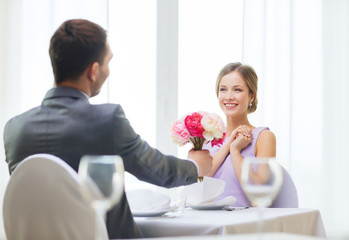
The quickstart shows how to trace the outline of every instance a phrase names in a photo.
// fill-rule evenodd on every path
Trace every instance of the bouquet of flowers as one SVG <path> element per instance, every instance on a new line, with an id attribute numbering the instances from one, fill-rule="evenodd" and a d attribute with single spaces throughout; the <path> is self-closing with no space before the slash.
<path id="1" fill-rule="evenodd" d="M 212 146 L 218 145 L 218 146 L 222 144 L 225 136 L 226 129 L 223 120 L 217 114 L 204 112 L 193 112 L 195 113 L 188 114 L 178 120 L 174 121 L 170 129 L 170 135 L 174 143 L 176 143 L 182 146 L 189 142 L 192 142 L 194 146 L 194 150 L 201 150 L 204 143 L 208 143 L 210 142 Z"/>

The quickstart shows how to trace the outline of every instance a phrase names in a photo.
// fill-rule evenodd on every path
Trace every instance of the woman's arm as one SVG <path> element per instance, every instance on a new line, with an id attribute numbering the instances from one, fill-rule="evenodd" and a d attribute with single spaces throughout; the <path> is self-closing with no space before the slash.
<path id="1" fill-rule="evenodd" d="M 250 137 L 252 136 L 251 130 L 248 126 L 244 125 L 240 125 L 242 126 L 237 127 L 231 134 L 228 140 L 219 150 L 213 157 L 213 161 L 212 168 L 208 175 L 206 176 L 212 177 L 224 160 L 230 152 L 231 145 L 233 141 L 237 138 L 239 134 L 244 135 Z"/>
<path id="2" fill-rule="evenodd" d="M 257 140 L 255 150 L 255 156 L 258 157 L 275 157 L 276 155 L 276 140 L 275 136 L 272 131 L 267 130 L 263 130 L 260 134 Z"/>
<path id="3" fill-rule="evenodd" d="M 240 183 L 241 181 L 241 167 L 243 159 L 242 155 L 241 154 L 241 150 L 246 147 L 251 143 L 252 139 L 250 136 L 246 136 L 241 134 L 238 134 L 238 137 L 231 143 L 230 148 L 230 152 L 234 168 L 236 175 Z"/>
<path id="4" fill-rule="evenodd" d="M 240 180 L 241 170 L 241 163 L 243 159 L 240 153 L 242 149 L 246 147 L 252 140 L 252 129 L 245 125 L 241 125 L 233 131 L 229 139 L 213 157 L 213 163 L 212 168 L 208 175 L 207 176 L 211 177 L 216 172 L 218 168 L 222 163 L 228 154 L 230 153 L 232 157 L 234 166 L 234 169 L 238 169 L 239 174 L 236 172 L 237 175 Z"/>
<path id="5" fill-rule="evenodd" d="M 207 175 L 207 176 L 212 177 L 213 175 L 229 153 L 230 149 L 230 143 L 231 143 L 233 138 L 233 134 L 232 134 L 229 139 L 219 150 L 213 157 L 212 167 L 210 172 Z"/>
<path id="6" fill-rule="evenodd" d="M 275 157 L 276 155 L 276 140 L 275 136 L 271 131 L 267 130 L 263 130 L 260 134 L 257 140 L 255 150 L 255 156 L 258 157 Z M 262 183 L 266 182 L 269 178 L 269 169 L 267 166 L 261 165 L 259 169 L 253 175 L 253 177 L 251 174 L 251 179 L 256 183 Z"/>

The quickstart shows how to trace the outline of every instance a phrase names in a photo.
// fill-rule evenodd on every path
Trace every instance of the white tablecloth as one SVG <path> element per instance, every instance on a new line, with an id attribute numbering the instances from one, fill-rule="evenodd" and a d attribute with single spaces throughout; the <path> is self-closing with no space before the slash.
<path id="1" fill-rule="evenodd" d="M 321 238 L 310 236 L 294 234 L 286 233 L 264 233 L 260 236 L 255 234 L 239 234 L 220 236 L 216 235 L 216 236 L 209 235 L 211 236 L 194 236 L 170 237 L 152 238 L 148 238 L 145 240 L 325 240 L 325 238 Z"/>
<path id="2" fill-rule="evenodd" d="M 135 220 L 137 224 L 146 237 L 190 236 L 191 235 L 219 235 L 232 234 L 253 233 L 257 232 L 258 212 L 256 208 L 250 208 L 248 209 L 235 211 L 217 210 L 201 210 L 185 209 L 184 214 L 178 217 L 170 217 L 166 216 L 156 217 L 136 217 Z M 321 216 L 319 210 L 294 208 L 268 208 L 263 210 L 264 228 L 264 232 L 281 232 L 313 236 L 326 238 L 326 235 Z"/>

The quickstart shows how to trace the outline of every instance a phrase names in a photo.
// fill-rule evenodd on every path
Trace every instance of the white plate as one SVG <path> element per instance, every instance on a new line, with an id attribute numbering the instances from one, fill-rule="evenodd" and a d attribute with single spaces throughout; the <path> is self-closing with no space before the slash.
<path id="1" fill-rule="evenodd" d="M 235 202 L 238 200 L 233 196 L 228 196 L 223 199 L 217 200 L 219 201 L 203 203 L 195 205 L 194 204 L 186 205 L 189 207 L 199 210 L 218 210 L 222 209 L 227 206 L 235 204 Z"/>
<path id="2" fill-rule="evenodd" d="M 161 216 L 168 212 L 170 210 L 162 210 L 160 211 L 144 212 L 132 212 L 132 215 L 135 217 L 154 217 Z"/>
<path id="3" fill-rule="evenodd" d="M 230 206 L 228 205 L 190 205 L 192 206 L 187 206 L 193 209 L 200 210 L 220 210 L 224 208 L 225 207 Z"/>

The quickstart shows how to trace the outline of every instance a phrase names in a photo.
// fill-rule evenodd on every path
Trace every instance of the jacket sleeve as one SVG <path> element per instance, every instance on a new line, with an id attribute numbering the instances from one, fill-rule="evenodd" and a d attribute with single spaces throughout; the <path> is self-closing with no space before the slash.
<path id="1" fill-rule="evenodd" d="M 129 122 L 126 118 L 123 110 L 120 105 L 115 112 L 114 131 L 114 141 L 116 153 L 122 157 L 124 162 L 125 170 L 137 177 L 138 179 L 157 185 L 165 187 L 172 187 L 191 184 L 197 181 L 198 173 L 195 164 L 186 160 L 163 154 L 158 150 L 149 146 L 147 142 L 141 139 L 139 135 L 135 133 Z"/>

